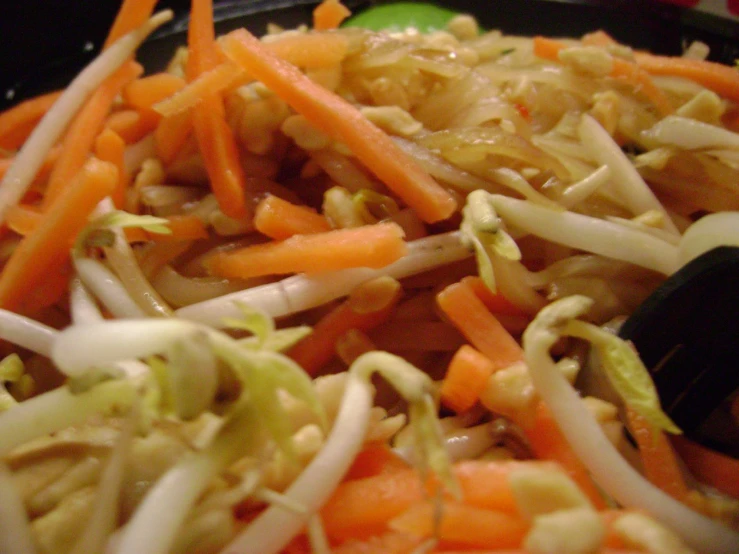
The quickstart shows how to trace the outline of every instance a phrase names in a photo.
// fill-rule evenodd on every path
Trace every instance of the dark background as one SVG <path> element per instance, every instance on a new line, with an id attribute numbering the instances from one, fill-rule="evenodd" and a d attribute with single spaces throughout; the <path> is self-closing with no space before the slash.
<path id="1" fill-rule="evenodd" d="M 736 22 L 690 11 L 671 4 L 649 0 L 439 0 L 443 4 L 458 10 L 475 14 L 484 26 L 518 34 L 579 35 L 601 27 L 620 40 L 633 46 L 663 53 L 678 54 L 685 43 L 697 38 L 710 44 L 713 58 L 731 64 L 739 57 L 739 26 Z M 102 42 L 118 8 L 119 0 L 0 0 L 0 109 L 34 94 L 64 86 L 79 69 L 92 58 Z M 221 21 L 221 32 L 237 26 L 246 26 L 261 34 L 267 21 L 276 21 L 287 26 L 309 21 L 314 0 L 214 0 L 217 20 Z M 175 45 L 185 42 L 181 31 L 186 27 L 189 0 L 160 0 L 157 9 L 172 8 L 176 14 L 175 20 L 157 33 L 140 51 L 139 58 L 150 71 L 159 69 L 171 54 Z M 355 11 L 379 0 L 344 0 Z"/>

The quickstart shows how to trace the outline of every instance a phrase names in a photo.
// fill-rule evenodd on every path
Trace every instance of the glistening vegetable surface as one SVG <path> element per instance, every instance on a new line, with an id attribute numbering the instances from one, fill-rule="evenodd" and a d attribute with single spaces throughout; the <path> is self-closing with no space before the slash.
<path id="1" fill-rule="evenodd" d="M 735 552 L 739 546 L 739 502 L 729 460 L 685 438 L 673 422 L 637 352 L 614 331 L 652 291 L 694 257 L 718 244 L 737 244 L 739 141 L 734 69 L 712 66 L 699 43 L 674 59 L 635 51 L 601 31 L 565 40 L 482 32 L 475 18 L 440 6 L 400 4 L 354 15 L 337 0 L 324 0 L 298 29 L 271 26 L 262 38 L 240 28 L 217 38 L 211 0 L 193 0 L 188 34 L 164 71 L 143 76 L 133 53 L 138 43 L 170 14 L 152 14 L 154 3 L 125 0 L 102 54 L 62 92 L 27 101 L 1 114 L 0 257 L 0 550 L 19 554 L 144 553 L 525 553 Z M 736 422 L 736 398 L 729 393 L 723 410 Z"/>

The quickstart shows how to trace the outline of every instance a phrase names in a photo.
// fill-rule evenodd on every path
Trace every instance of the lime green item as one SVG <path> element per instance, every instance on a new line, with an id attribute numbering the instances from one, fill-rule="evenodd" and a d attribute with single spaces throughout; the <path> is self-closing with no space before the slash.
<path id="1" fill-rule="evenodd" d="M 414 27 L 424 34 L 445 29 L 449 21 L 459 13 L 430 3 L 400 2 L 396 3 L 375 6 L 348 19 L 343 26 L 359 27 L 375 31 L 399 32 L 409 27 Z"/>

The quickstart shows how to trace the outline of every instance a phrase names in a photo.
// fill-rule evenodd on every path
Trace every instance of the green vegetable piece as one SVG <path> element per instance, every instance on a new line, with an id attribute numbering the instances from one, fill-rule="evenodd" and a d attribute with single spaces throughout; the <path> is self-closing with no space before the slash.
<path id="1" fill-rule="evenodd" d="M 400 32 L 409 27 L 414 27 L 424 34 L 445 29 L 449 22 L 458 12 L 429 3 L 399 2 L 390 4 L 376 6 L 350 17 L 342 26 L 358 27 L 376 31 Z"/>

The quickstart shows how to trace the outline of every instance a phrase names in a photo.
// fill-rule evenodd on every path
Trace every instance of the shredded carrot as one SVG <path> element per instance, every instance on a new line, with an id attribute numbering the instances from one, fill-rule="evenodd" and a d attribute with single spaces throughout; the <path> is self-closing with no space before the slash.
<path id="1" fill-rule="evenodd" d="M 177 156 L 187 141 L 192 132 L 192 114 L 189 112 L 183 112 L 162 118 L 154 133 L 156 151 L 158 156 L 165 165 L 170 164 Z"/>
<path id="2" fill-rule="evenodd" d="M 676 450 L 691 473 L 697 480 L 739 500 L 739 460 L 720 453 L 703 446 L 682 436 L 672 436 L 671 441 Z"/>
<path id="3" fill-rule="evenodd" d="M 314 69 L 334 66 L 340 63 L 346 56 L 349 49 L 349 40 L 341 34 L 309 34 L 287 36 L 275 42 L 269 43 L 264 46 L 276 56 L 289 63 L 305 69 Z"/>
<path id="4" fill-rule="evenodd" d="M 51 107 L 60 96 L 62 92 L 53 92 L 29 99 L 5 111 L 0 114 L 0 148 L 8 150 L 18 149 L 28 137 L 35 126 L 42 117 Z"/>
<path id="5" fill-rule="evenodd" d="M 664 75 L 684 77 L 694 81 L 722 96 L 735 102 L 739 102 L 739 73 L 736 68 L 714 62 L 680 57 L 672 57 L 655 55 L 643 52 L 634 52 L 636 62 L 640 68 L 652 75 Z"/>
<path id="6" fill-rule="evenodd" d="M 469 340 L 471 344 L 491 361 L 494 370 L 504 368 L 523 360 L 523 352 L 521 347 L 476 295 L 469 282 L 458 282 L 447 287 L 437 295 L 437 303 L 450 322 Z"/>
<path id="7" fill-rule="evenodd" d="M 275 240 L 283 240 L 297 234 L 310 234 L 328 231 L 332 228 L 324 216 L 305 206 L 296 205 L 273 195 L 268 195 L 256 206 L 254 222 L 256 229 L 261 233 Z"/>
<path id="8" fill-rule="evenodd" d="M 225 111 L 221 97 L 214 92 L 204 96 L 199 104 L 193 109 L 192 118 L 193 127 L 214 194 L 223 213 L 235 219 L 241 219 L 250 215 L 250 208 L 247 204 L 245 191 L 247 184 L 244 172 L 240 162 L 238 150 L 234 136 L 226 120 Z M 188 53 L 187 74 L 189 80 L 193 80 L 201 73 L 215 68 L 221 61 L 221 55 L 215 40 L 213 20 L 212 0 L 193 0 L 188 35 Z"/>
<path id="9" fill-rule="evenodd" d="M 185 86 L 170 97 L 163 99 L 152 106 L 155 111 L 164 116 L 171 116 L 189 110 L 198 104 L 204 96 L 229 89 L 246 83 L 251 80 L 242 69 L 231 62 L 226 61 L 209 70 L 202 72 Z"/>
<path id="10" fill-rule="evenodd" d="M 21 204 L 9 207 L 6 218 L 7 226 L 13 231 L 22 236 L 26 236 L 35 230 L 39 225 L 43 218 L 43 214 L 38 207 Z"/>
<path id="11" fill-rule="evenodd" d="M 0 275 L 0 307 L 12 310 L 21 305 L 29 294 L 51 273 L 57 270 L 67 259 L 70 242 L 86 224 L 88 216 L 99 202 L 114 190 L 117 180 L 117 170 L 112 164 L 92 158 L 85 163 L 80 172 L 62 192 L 54 203 L 49 207 L 37 228 L 32 233 L 25 237 L 14 252 Z"/>
<path id="12" fill-rule="evenodd" d="M 440 388 L 440 399 L 444 405 L 458 413 L 466 411 L 473 407 L 477 401 L 481 392 L 485 387 L 489 378 L 493 374 L 495 369 L 493 363 L 487 358 L 469 345 L 464 345 L 454 354 Z"/>
<path id="13" fill-rule="evenodd" d="M 573 480 L 587 496 L 597 509 L 604 509 L 605 503 L 602 496 L 590 477 L 586 467 L 575 453 L 560 430 L 546 404 L 540 401 L 537 405 L 533 420 L 520 423 L 535 456 L 540 459 L 555 461 L 561 465 Z"/>
<path id="14" fill-rule="evenodd" d="M 223 42 L 223 49 L 228 56 L 250 74 L 262 82 L 314 125 L 333 138 L 346 144 L 363 164 L 374 173 L 426 222 L 440 221 L 451 216 L 457 208 L 455 198 L 396 145 L 390 137 L 369 121 L 357 109 L 342 98 L 315 83 L 294 66 L 278 58 L 255 37 L 243 28 L 226 36 Z"/>
<path id="15" fill-rule="evenodd" d="M 296 235 L 284 241 L 278 241 L 250 246 L 233 251 L 218 253 L 212 256 L 206 264 L 213 275 L 224 277 L 246 278 L 265 275 L 274 275 L 299 272 L 314 273 L 357 267 L 381 268 L 397 260 L 407 253 L 407 247 L 402 238 L 402 230 L 394 223 L 380 223 L 356 228 L 342 229 L 309 235 Z"/>
<path id="16" fill-rule="evenodd" d="M 665 95 L 653 82 L 648 72 L 644 71 L 640 65 L 614 56 L 612 60 L 613 65 L 610 76 L 614 78 L 623 78 L 639 92 L 649 99 L 663 116 L 671 114 L 674 110 L 669 100 Z M 534 54 L 542 58 L 553 61 L 559 61 L 559 53 L 567 47 L 565 43 L 552 39 L 538 36 L 533 39 Z"/>
<path id="17" fill-rule="evenodd" d="M 126 229 L 126 235 L 129 242 L 144 242 L 148 241 L 159 242 L 187 241 L 208 238 L 208 233 L 206 228 L 201 219 L 194 215 L 183 214 L 163 217 L 167 220 L 167 226 L 171 233 L 167 234 L 155 233 L 147 232 L 139 228 Z"/>
<path id="18" fill-rule="evenodd" d="M 96 137 L 100 131 L 114 101 L 125 85 L 137 77 L 144 70 L 138 63 L 128 62 L 107 79 L 92 95 L 74 119 L 69 128 L 64 138 L 60 155 L 50 177 L 43 205 L 45 209 L 58 198 L 65 187 L 84 164 L 91 151 Z"/>
<path id="19" fill-rule="evenodd" d="M 156 104 L 173 95 L 182 89 L 186 84 L 185 80 L 173 74 L 162 72 L 135 80 L 128 84 L 123 91 L 123 100 L 129 106 L 139 110 L 145 110 L 150 109 Z"/>
<path id="20" fill-rule="evenodd" d="M 28 294 L 17 308 L 19 312 L 28 315 L 36 314 L 40 311 L 55 305 L 69 290 L 69 280 L 72 276 L 74 272 L 70 260 L 65 260 L 62 264 L 53 271 L 48 273 L 44 277 Z"/>
<path id="21" fill-rule="evenodd" d="M 313 10 L 313 27 L 317 30 L 329 30 L 338 28 L 343 21 L 351 15 L 351 11 L 338 0 L 324 0 Z"/>
<path id="22" fill-rule="evenodd" d="M 390 522 L 391 529 L 427 538 L 435 537 L 444 543 L 450 543 L 456 546 L 497 549 L 520 547 L 529 526 L 521 517 L 501 512 L 483 509 L 452 501 L 445 501 L 441 510 L 437 511 L 431 502 L 426 501 L 414 505 Z"/>
<path id="23" fill-rule="evenodd" d="M 342 303 L 327 314 L 313 327 L 313 331 L 290 349 L 288 355 L 310 375 L 314 375 L 336 355 L 336 347 L 338 340 L 351 330 L 366 332 L 379 326 L 389 318 L 401 294 L 401 289 L 397 281 L 387 278 L 381 278 L 361 285 Z M 362 296 L 371 296 L 372 306 L 363 301 Z"/>
<path id="24" fill-rule="evenodd" d="M 118 183 L 115 189 L 111 195 L 114 205 L 118 208 L 124 207 L 126 189 L 128 184 L 128 176 L 126 172 L 124 161 L 124 156 L 126 144 L 122 138 L 109 128 L 105 128 L 96 139 L 94 147 L 94 154 L 98 159 L 112 163 L 118 170 Z"/>
<path id="25" fill-rule="evenodd" d="M 418 552 L 418 547 L 421 546 L 422 540 L 418 537 L 409 534 L 390 531 L 377 536 L 371 537 L 365 541 L 355 540 L 350 540 L 343 543 L 339 546 L 332 549 L 332 554 L 413 554 Z"/>
<path id="26" fill-rule="evenodd" d="M 650 482 L 677 500 L 684 501 L 689 491 L 688 487 L 684 479 L 674 452 L 664 432 L 658 429 L 654 429 L 644 417 L 628 407 L 626 413 L 629 427 L 632 435 L 637 443 L 644 470 L 645 475 Z"/>
<path id="27" fill-rule="evenodd" d="M 492 292 L 480 277 L 474 276 L 462 278 L 462 282 L 471 288 L 479 299 L 484 303 L 488 310 L 494 314 L 514 316 L 528 316 L 527 312 L 506 298 L 501 294 Z"/>
<path id="28" fill-rule="evenodd" d="M 118 12 L 104 44 L 104 48 L 108 47 L 117 40 L 126 34 L 134 30 L 142 25 L 148 20 L 152 13 L 156 4 L 156 0 L 125 0 Z"/>
<path id="29" fill-rule="evenodd" d="M 373 442 L 365 444 L 363 448 L 355 458 L 344 479 L 346 481 L 366 478 L 390 472 L 411 469 L 410 465 L 392 450 L 385 442 Z"/>
<path id="30" fill-rule="evenodd" d="M 160 119 L 159 115 L 150 111 L 141 111 L 130 109 L 122 109 L 114 112 L 107 117 L 103 127 L 110 129 L 122 138 L 126 144 L 131 144 L 136 143 L 155 130 Z"/>

